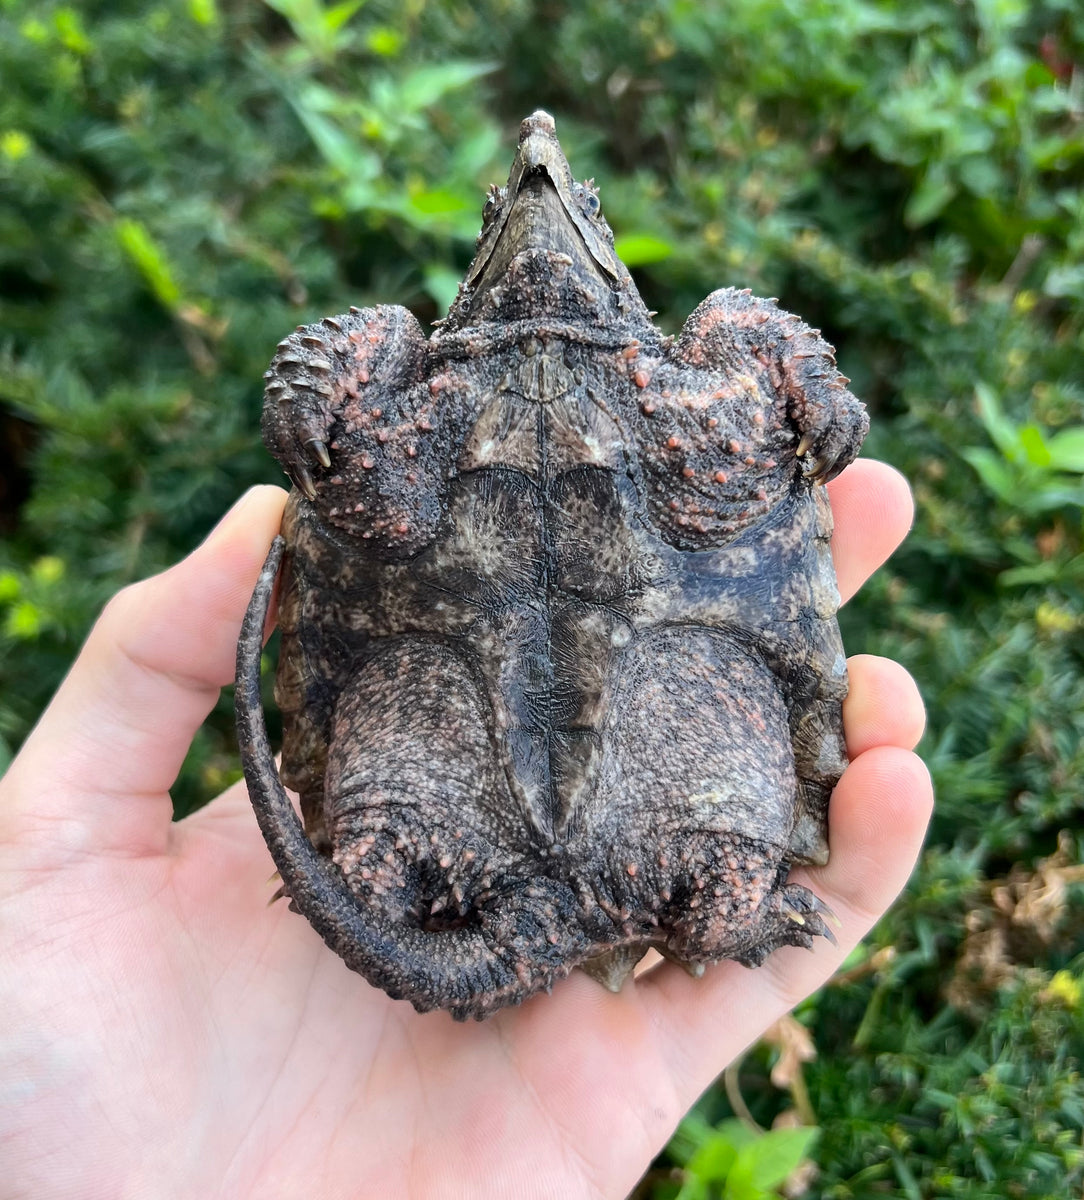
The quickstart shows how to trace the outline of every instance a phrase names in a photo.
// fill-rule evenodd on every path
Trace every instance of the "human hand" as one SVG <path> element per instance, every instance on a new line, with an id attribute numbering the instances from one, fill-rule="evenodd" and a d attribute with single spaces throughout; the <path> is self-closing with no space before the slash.
<path id="1" fill-rule="evenodd" d="M 195 554 L 164 574 L 124 590 L 107 606 L 69 676 L 0 784 L 0 1134 L 4 1160 L 0 1197 L 351 1197 L 621 1197 L 627 1194 L 700 1091 L 765 1028 L 826 980 L 902 888 L 917 855 L 933 799 L 927 773 L 912 751 L 924 725 L 921 701 L 910 677 L 897 664 L 869 656 L 853 657 L 845 720 L 851 763 L 831 798 L 829 865 L 795 871 L 840 917 L 839 946 L 777 950 L 757 971 L 723 962 L 697 981 L 664 962 L 611 995 L 579 971 L 545 995 L 477 1024 L 456 1024 L 444 1012 L 421 1016 L 353 976 L 286 904 L 267 905 L 272 866 L 242 786 L 236 785 L 194 816 L 173 824 L 169 791 L 192 737 L 232 673 L 237 633 L 252 586 L 279 521 L 284 492 L 260 487 L 245 496 Z M 837 527 L 833 543 L 841 594 L 849 596 L 904 537 L 912 512 L 905 482 L 882 464 L 859 460 L 830 485 Z"/>

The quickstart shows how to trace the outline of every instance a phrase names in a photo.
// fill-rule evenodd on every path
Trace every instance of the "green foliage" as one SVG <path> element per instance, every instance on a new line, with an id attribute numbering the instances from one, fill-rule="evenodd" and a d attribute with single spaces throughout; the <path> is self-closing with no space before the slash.
<path id="1" fill-rule="evenodd" d="M 1033 422 L 1019 426 L 1006 417 L 992 388 L 983 382 L 975 385 L 978 413 L 986 431 L 996 447 L 996 452 L 984 447 L 965 448 L 962 455 L 975 469 L 984 485 L 997 500 L 1028 513 L 1059 509 L 1067 505 L 1084 506 L 1084 481 L 1067 477 L 1084 475 L 1084 424 L 1065 428 L 1051 435 Z M 1016 574 L 1015 580 L 1027 578 Z"/>
<path id="2" fill-rule="evenodd" d="M 673 1139 L 670 1152 L 683 1166 L 685 1179 L 673 1195 L 673 1200 L 769 1200 L 781 1194 L 778 1190 L 793 1174 L 810 1151 L 818 1135 L 815 1128 L 787 1128 L 757 1134 L 736 1118 L 712 1124 L 695 1115 L 685 1119 Z"/>
<path id="3" fill-rule="evenodd" d="M 1022 980 L 999 991 L 983 1026 L 978 1030 L 947 1006 L 931 1018 L 913 1009 L 904 979 L 917 968 L 912 960 L 881 981 L 878 1014 L 860 1054 L 819 1063 L 810 1086 L 819 1103 L 840 1115 L 823 1131 L 820 1155 L 825 1163 L 852 1164 L 845 1171 L 830 1167 L 822 1173 L 818 1194 L 828 1200 L 894 1194 L 910 1197 L 1055 1197 L 1076 1194 L 1084 1181 L 1084 1152 L 1081 1147 L 1084 1112 L 1078 1057 L 1084 1023 L 1080 1001 L 1080 963 L 1070 975 L 1072 986 L 1058 990 Z M 837 1014 L 822 1013 L 824 1035 L 864 1002 L 858 994 L 836 996 Z"/>
<path id="4" fill-rule="evenodd" d="M 405 302 L 425 321 L 440 316 L 471 253 L 484 186 L 504 175 L 518 119 L 540 104 L 553 110 L 577 172 L 602 182 L 604 207 L 647 300 L 670 330 L 715 286 L 748 285 L 823 327 L 874 418 L 867 452 L 898 465 L 916 489 L 917 525 L 906 547 L 843 614 L 848 648 L 895 656 L 917 675 L 930 709 L 925 751 L 940 801 L 929 845 L 907 895 L 879 927 L 845 979 L 804 1009 L 820 1054 L 805 1081 L 819 1128 L 817 1196 L 1038 1197 L 1080 1194 L 1082 1108 L 1079 921 L 1028 948 L 1015 936 L 970 1005 L 950 989 L 974 929 L 996 910 L 994 881 L 1050 852 L 1061 830 L 1078 830 L 1084 769 L 1084 471 L 1084 123 L 1081 112 L 1084 13 L 1071 0 L 742 0 L 716 5 L 685 0 L 271 1 L 0 1 L 0 730 L 0 768 L 42 709 L 103 600 L 118 586 L 178 559 L 247 484 L 280 476 L 257 442 L 261 372 L 284 331 L 352 303 Z M 714 1092 L 642 1190 L 644 1195 L 748 1195 L 777 1185 L 738 1163 L 769 1163 L 788 1137 L 747 1142 Z M 226 700 L 199 736 L 175 795 L 182 813 L 237 776 Z M 762 1048 L 744 1064 L 741 1086 L 758 1121 L 767 1127 L 783 1105 Z"/>

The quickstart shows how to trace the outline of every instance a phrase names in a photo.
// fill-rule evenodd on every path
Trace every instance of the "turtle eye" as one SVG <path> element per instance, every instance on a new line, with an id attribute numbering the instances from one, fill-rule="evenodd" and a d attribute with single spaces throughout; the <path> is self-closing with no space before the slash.
<path id="1" fill-rule="evenodd" d="M 505 198 L 506 188 L 491 185 L 484 203 L 482 212 L 483 224 L 489 224 L 499 212 Z"/>
<path id="2" fill-rule="evenodd" d="M 587 216 L 594 218 L 599 216 L 601 207 L 598 192 L 593 180 L 588 180 L 581 184 L 576 184 L 575 191 L 579 204 Z"/>

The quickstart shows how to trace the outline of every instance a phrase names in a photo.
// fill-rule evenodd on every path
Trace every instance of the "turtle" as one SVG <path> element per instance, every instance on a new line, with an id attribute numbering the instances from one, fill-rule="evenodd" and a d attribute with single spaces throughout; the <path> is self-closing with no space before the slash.
<path id="1" fill-rule="evenodd" d="M 550 988 L 577 967 L 616 991 L 652 948 L 696 975 L 723 959 L 755 967 L 777 948 L 832 937 L 830 909 L 789 875 L 792 865 L 826 863 L 828 797 L 848 762 L 841 718 L 847 685 L 825 484 L 857 455 L 869 423 L 820 332 L 745 288 L 710 293 L 675 336 L 659 331 L 619 256 L 594 183 L 574 179 L 549 114 L 540 110 L 523 120 L 507 184 L 487 192 L 475 255 L 446 316 L 427 337 L 414 315 L 398 305 L 359 308 L 300 327 L 279 344 L 266 375 L 262 438 L 293 482 L 281 527 L 256 585 L 239 640 L 236 706 L 242 763 L 256 815 L 290 901 L 351 970 L 416 1009 L 479 1019 Z M 283 723 L 281 774 L 275 768 L 260 700 L 260 648 L 276 579 L 281 646 L 274 693 Z"/>

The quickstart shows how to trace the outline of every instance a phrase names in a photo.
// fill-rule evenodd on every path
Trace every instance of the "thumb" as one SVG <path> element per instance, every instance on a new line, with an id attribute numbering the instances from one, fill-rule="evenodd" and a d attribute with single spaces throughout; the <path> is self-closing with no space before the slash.
<path id="1" fill-rule="evenodd" d="M 172 811 L 168 790 L 175 779 L 194 734 L 215 703 L 220 687 L 232 680 L 236 641 L 244 611 L 270 542 L 277 531 L 286 494 L 279 488 L 261 485 L 244 494 L 201 546 L 174 568 L 122 590 L 107 604 L 68 676 L 0 784 L 0 838 L 44 830 L 70 850 L 88 852 L 156 853 L 165 849 Z"/>

